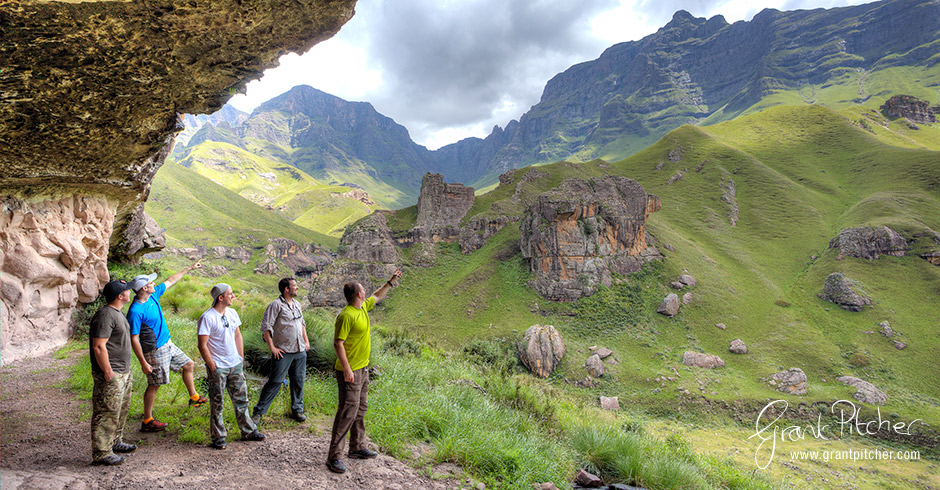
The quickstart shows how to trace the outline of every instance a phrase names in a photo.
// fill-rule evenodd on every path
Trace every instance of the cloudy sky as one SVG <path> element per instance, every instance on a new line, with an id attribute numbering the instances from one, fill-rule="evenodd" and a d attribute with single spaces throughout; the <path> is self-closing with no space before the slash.
<path id="1" fill-rule="evenodd" d="M 684 9 L 699 17 L 724 16 L 727 21 L 749 20 L 764 7 L 785 10 L 838 7 L 868 2 L 859 0 L 359 0 L 355 15 L 334 38 L 319 44 L 303 55 L 285 55 L 279 67 L 266 71 L 262 79 L 249 83 L 246 94 L 233 97 L 230 104 L 247 113 L 263 102 L 303 83 L 347 100 L 371 102 L 378 111 L 404 125 L 415 141 L 433 149 L 469 136 L 485 137 L 496 124 L 503 127 L 512 119 L 517 119 L 539 100 L 544 84 L 554 75 L 579 62 L 596 59 L 606 47 L 619 42 L 641 39 L 670 21 L 675 10 Z"/>

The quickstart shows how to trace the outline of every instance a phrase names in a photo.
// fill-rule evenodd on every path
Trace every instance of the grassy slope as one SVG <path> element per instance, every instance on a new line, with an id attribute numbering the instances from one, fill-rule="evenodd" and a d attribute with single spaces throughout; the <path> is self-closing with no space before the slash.
<path id="1" fill-rule="evenodd" d="M 228 143 L 207 141 L 192 148 L 181 162 L 195 172 L 262 206 L 275 206 L 278 213 L 306 228 L 338 238 L 348 223 L 368 214 L 375 208 L 352 198 L 340 197 L 352 188 L 334 185 L 325 185 L 297 168 L 244 150 Z"/>
<path id="2" fill-rule="evenodd" d="M 298 226 L 274 213 L 263 208 L 189 169 L 173 163 L 167 163 L 159 171 L 153 183 L 150 197 L 146 205 L 146 211 L 165 229 L 169 246 L 215 245 L 232 246 L 264 247 L 270 237 L 286 237 L 301 243 L 316 243 L 332 247 L 338 246 L 338 239 Z"/>
<path id="3" fill-rule="evenodd" d="M 612 174 L 631 176 L 663 200 L 663 209 L 649 218 L 649 229 L 660 241 L 676 247 L 662 267 L 662 281 L 643 280 L 651 293 L 638 299 L 650 311 L 668 291 L 663 282 L 687 269 L 700 280 L 694 305 L 684 307 L 675 320 L 648 314 L 630 317 L 634 323 L 601 330 L 585 327 L 597 324 L 582 317 L 542 317 L 531 312 L 536 302 L 552 311 L 567 308 L 542 301 L 526 288 L 522 293 L 509 286 L 525 280 L 505 272 L 513 267 L 523 270 L 519 256 L 495 251 L 508 250 L 517 238 L 515 229 L 507 228 L 483 249 L 465 257 L 448 257 L 436 268 L 409 272 L 406 290 L 392 299 L 384 321 L 420 331 L 446 345 L 456 346 L 471 338 L 499 336 L 520 332 L 535 322 L 560 324 L 573 353 L 597 342 L 612 348 L 623 362 L 605 389 L 652 407 L 675 404 L 675 385 L 653 394 L 656 383 L 647 382 L 673 365 L 690 374 L 678 383 L 696 391 L 696 377 L 705 382 L 709 399 L 761 401 L 781 395 L 761 383 L 759 379 L 781 368 L 801 367 L 810 377 L 810 393 L 804 400 L 849 398 L 853 390 L 833 381 L 836 376 L 850 373 L 869 380 L 886 391 L 890 398 L 882 412 L 895 412 L 907 419 L 922 418 L 934 424 L 940 422 L 940 386 L 930 380 L 940 378 L 940 372 L 933 361 L 940 352 L 932 336 L 940 311 L 931 299 L 940 294 L 940 270 L 917 257 L 885 257 L 873 262 L 851 259 L 837 261 L 827 242 L 844 227 L 887 224 L 908 235 L 925 228 L 940 229 L 939 158 L 935 151 L 892 147 L 830 110 L 815 106 L 772 108 L 757 115 L 706 128 L 682 127 L 632 158 L 602 168 L 600 161 L 581 164 L 560 163 L 537 168 L 550 176 L 534 181 L 538 189 L 548 189 L 564 177 Z M 875 306 L 861 313 L 848 313 L 817 298 L 826 274 L 839 270 L 862 283 L 874 296 Z M 729 365 L 723 370 L 703 373 L 680 367 L 682 351 L 690 349 L 720 354 Z M 902 331 L 909 348 L 899 352 L 880 335 L 865 334 L 885 319 Z M 741 221 L 731 228 L 720 186 L 731 178 L 735 180 Z M 470 213 L 487 213 L 492 205 L 515 208 L 505 188 L 480 197 Z M 581 352 L 563 363 L 565 377 L 584 377 Z M 749 345 L 749 355 L 737 356 L 727 353 L 729 341 L 740 337 Z M 868 355 L 871 365 L 860 369 L 848 364 L 847 358 L 854 352 Z M 666 158 L 670 150 L 683 147 L 683 159 L 675 164 Z M 671 185 L 664 184 L 676 171 L 689 168 L 683 179 Z M 718 321 L 729 325 L 725 332 L 713 327 Z M 775 300 L 789 301 L 790 307 L 776 306 Z M 701 173 L 694 168 L 707 159 Z"/>

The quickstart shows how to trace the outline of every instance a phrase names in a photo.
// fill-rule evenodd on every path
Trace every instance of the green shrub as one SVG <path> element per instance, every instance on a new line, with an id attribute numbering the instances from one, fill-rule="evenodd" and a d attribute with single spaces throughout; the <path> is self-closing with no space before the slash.
<path id="1" fill-rule="evenodd" d="M 463 347 L 462 352 L 465 357 L 476 365 L 498 372 L 505 373 L 519 372 L 520 362 L 517 353 L 516 342 L 510 339 L 504 338 L 496 338 L 498 339 L 476 340 Z"/>
<path id="2" fill-rule="evenodd" d="M 775 305 L 782 307 L 787 307 L 791 306 L 791 303 L 785 300 L 780 299 L 775 301 Z"/>
<path id="3" fill-rule="evenodd" d="M 870 358 L 866 355 L 862 353 L 853 353 L 849 358 L 849 364 L 857 368 L 861 368 L 866 367 L 870 364 Z"/>
<path id="4" fill-rule="evenodd" d="M 90 322 L 98 310 L 105 305 L 104 295 L 100 295 L 93 303 L 84 304 L 80 304 L 73 312 L 71 319 L 72 328 L 73 328 L 72 338 L 78 340 L 88 340 L 90 326 Z"/>

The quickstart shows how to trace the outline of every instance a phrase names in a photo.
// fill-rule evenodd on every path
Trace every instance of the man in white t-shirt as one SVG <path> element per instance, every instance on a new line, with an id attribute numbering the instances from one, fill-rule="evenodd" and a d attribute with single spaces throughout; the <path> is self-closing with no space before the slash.
<path id="1" fill-rule="evenodd" d="M 236 297 L 229 285 L 221 283 L 213 286 L 210 292 L 214 304 L 197 321 L 198 348 L 205 363 L 209 380 L 211 448 L 226 449 L 226 432 L 223 420 L 223 392 L 227 389 L 233 404 L 237 422 L 244 441 L 260 441 L 265 439 L 265 435 L 260 433 L 249 414 L 247 388 L 243 363 L 243 341 L 239 327 L 241 322 L 237 312 L 230 307 Z"/>

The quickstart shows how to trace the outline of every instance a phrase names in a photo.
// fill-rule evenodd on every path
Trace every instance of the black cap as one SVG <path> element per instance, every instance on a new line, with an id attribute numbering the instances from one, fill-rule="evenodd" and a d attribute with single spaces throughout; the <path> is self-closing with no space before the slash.
<path id="1" fill-rule="evenodd" d="M 113 280 L 106 284 L 103 291 L 104 296 L 107 303 L 111 303 L 122 293 L 130 288 L 130 284 L 123 280 Z"/>

